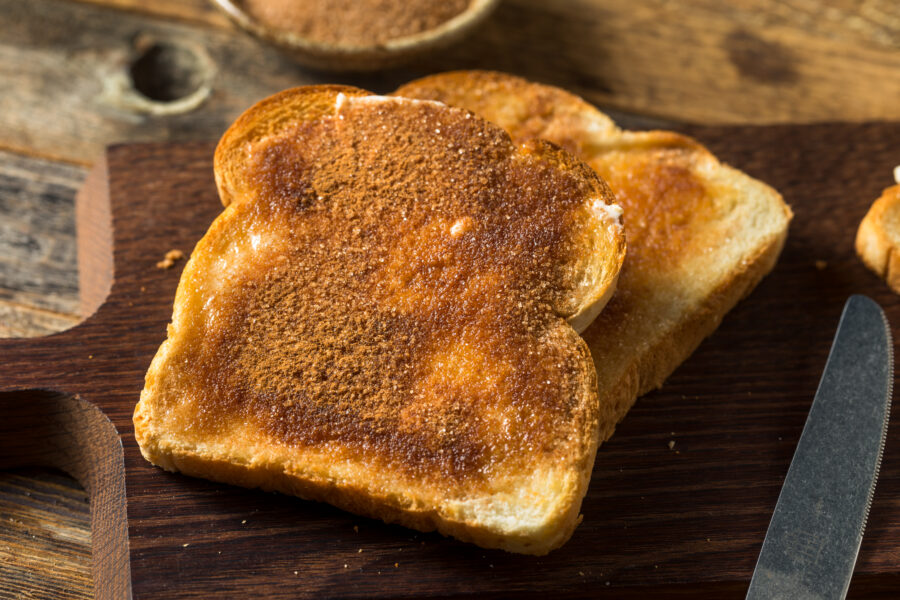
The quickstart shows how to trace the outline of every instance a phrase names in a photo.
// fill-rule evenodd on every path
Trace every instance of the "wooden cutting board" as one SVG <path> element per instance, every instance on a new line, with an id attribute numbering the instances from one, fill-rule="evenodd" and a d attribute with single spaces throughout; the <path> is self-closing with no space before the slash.
<path id="1" fill-rule="evenodd" d="M 685 128 L 726 161 L 779 188 L 796 214 L 784 253 L 774 272 L 726 318 L 718 329 L 660 390 L 643 397 L 598 455 L 580 526 L 569 544 L 545 557 L 516 556 L 354 516 L 326 505 L 169 474 L 144 462 L 134 440 L 131 417 L 149 362 L 164 337 L 183 260 L 167 271 L 155 266 L 171 248 L 189 251 L 221 209 L 212 178 L 212 143 L 113 146 L 90 177 L 78 201 L 79 255 L 83 309 L 97 312 L 76 328 L 43 339 L 0 339 L 0 468 L 36 464 L 62 467 L 80 479 L 91 494 L 95 589 L 99 598 L 143 598 L 244 597 L 251 594 L 272 598 L 505 596 L 510 594 L 570 596 L 599 595 L 740 597 L 746 588 L 776 499 L 821 374 L 843 303 L 851 293 L 865 293 L 881 303 L 893 325 L 900 327 L 900 299 L 860 263 L 852 250 L 856 227 L 870 204 L 891 181 L 891 170 L 900 160 L 900 124 Z M 850 596 L 887 596 L 900 586 L 900 421 L 892 419 L 879 483 Z"/>

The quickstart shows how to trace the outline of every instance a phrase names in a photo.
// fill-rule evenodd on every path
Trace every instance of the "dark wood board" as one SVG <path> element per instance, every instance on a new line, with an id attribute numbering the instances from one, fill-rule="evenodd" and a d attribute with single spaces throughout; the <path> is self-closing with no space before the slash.
<path id="1" fill-rule="evenodd" d="M 129 579 L 135 598 L 272 597 L 436 597 L 525 595 L 741 597 L 744 593 L 786 470 L 818 382 L 844 300 L 852 293 L 866 293 L 883 305 L 893 325 L 900 324 L 900 300 L 856 259 L 852 249 L 856 226 L 870 204 L 891 181 L 891 170 L 900 160 L 900 124 L 686 128 L 725 160 L 778 188 L 797 213 L 780 264 L 660 390 L 643 397 L 598 455 L 582 522 L 569 544 L 545 557 L 516 556 L 361 518 L 324 505 L 165 473 L 143 461 L 134 440 L 131 417 L 150 360 L 164 337 L 182 262 L 167 271 L 155 267 L 168 249 L 190 250 L 221 209 L 212 179 L 212 143 L 113 146 L 78 201 L 79 249 L 84 307 L 100 306 L 95 314 L 76 328 L 45 338 L 0 341 L 0 465 L 7 467 L 36 463 L 72 471 L 91 493 L 95 588 L 98 598 L 125 598 Z M 894 596 L 900 588 L 900 419 L 892 420 L 880 479 L 850 596 Z"/>

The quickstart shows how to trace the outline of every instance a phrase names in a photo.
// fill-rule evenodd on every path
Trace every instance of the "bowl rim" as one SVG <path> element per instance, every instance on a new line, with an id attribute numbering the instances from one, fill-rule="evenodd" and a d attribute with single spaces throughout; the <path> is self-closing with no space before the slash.
<path id="1" fill-rule="evenodd" d="M 243 8 L 241 0 L 212 0 L 214 4 L 241 28 L 258 37 L 288 49 L 307 52 L 314 55 L 351 56 L 379 54 L 384 55 L 402 54 L 438 43 L 478 22 L 499 3 L 499 0 L 470 0 L 468 7 L 457 15 L 433 28 L 410 35 L 390 39 L 382 43 L 364 45 L 340 44 L 319 41 L 288 31 L 269 27 L 252 18 Z"/>

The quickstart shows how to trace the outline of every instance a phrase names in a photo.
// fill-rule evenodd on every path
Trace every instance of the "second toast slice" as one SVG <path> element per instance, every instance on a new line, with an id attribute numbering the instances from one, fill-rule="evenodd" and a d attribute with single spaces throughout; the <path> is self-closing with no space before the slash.
<path id="1" fill-rule="evenodd" d="M 601 442 L 609 437 L 639 396 L 659 386 L 719 324 L 724 315 L 773 268 L 785 241 L 792 213 L 776 190 L 722 163 L 694 139 L 666 131 L 633 132 L 620 130 L 610 118 L 577 96 L 563 90 L 501 73 L 481 71 L 459 71 L 430 76 L 404 85 L 394 93 L 403 97 L 430 99 L 469 109 L 506 129 L 514 140 L 541 138 L 555 142 L 581 158 L 607 181 L 624 209 L 629 248 L 615 297 L 583 334 L 593 357 L 599 381 Z"/>

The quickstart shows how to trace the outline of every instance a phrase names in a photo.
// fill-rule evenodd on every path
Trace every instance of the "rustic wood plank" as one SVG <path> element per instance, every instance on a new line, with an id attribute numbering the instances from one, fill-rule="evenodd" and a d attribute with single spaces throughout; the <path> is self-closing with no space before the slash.
<path id="1" fill-rule="evenodd" d="M 568 545 L 545 557 L 520 557 L 362 519 L 323 505 L 167 474 L 145 463 L 134 441 L 130 418 L 149 360 L 163 339 L 178 276 L 177 269 L 162 271 L 153 266 L 160 249 L 191 246 L 220 210 L 210 171 L 212 145 L 123 146 L 112 150 L 108 162 L 115 228 L 116 286 L 99 312 L 81 327 L 51 339 L 0 340 L 0 389 L 48 385 L 100 405 L 118 429 L 124 443 L 133 592 L 136 598 L 239 596 L 264 592 L 269 597 L 419 597 L 432 594 L 500 596 L 517 592 L 571 597 L 608 590 L 611 595 L 637 597 L 689 594 L 695 597 L 736 597 L 745 589 L 794 446 L 817 385 L 843 301 L 851 293 L 867 293 L 883 305 L 891 322 L 900 323 L 900 299 L 858 261 L 853 251 L 854 226 L 883 187 L 890 183 L 894 149 L 900 144 L 900 125 L 875 124 L 798 127 L 688 129 L 727 161 L 778 187 L 797 213 L 783 257 L 774 273 L 726 318 L 720 328 L 662 389 L 643 398 L 600 452 L 584 507 L 585 519 Z M 853 584 L 855 597 L 879 596 L 900 578 L 896 556 L 900 503 L 900 413 L 891 424 L 881 475 Z"/>
<path id="2" fill-rule="evenodd" d="M 885 16 L 882 29 L 836 35 L 842 17 L 849 18 L 864 5 L 859 1 L 829 21 L 828 34 L 816 31 L 821 17 L 814 16 L 813 7 L 786 11 L 767 10 L 777 3 L 758 0 L 738 8 L 734 4 L 699 1 L 673 3 L 660 0 L 637 3 L 626 0 L 550 3 L 523 1 L 503 4 L 478 37 L 454 50 L 462 63 L 473 67 L 485 65 L 562 85 L 599 104 L 651 115 L 701 123 L 757 123 L 900 118 L 900 80 L 895 76 L 900 68 L 898 5 L 887 0 L 876 5 Z M 434 69 L 444 68 L 448 62 L 441 57 L 428 63 Z M 763 14 L 784 15 L 760 19 L 757 9 Z M 806 6 L 799 0 L 790 6 Z"/>
<path id="3" fill-rule="evenodd" d="M 864 46 L 900 49 L 900 7 L 891 0 L 831 0 L 825 3 L 814 0 L 745 0 L 739 3 L 724 3 L 713 0 L 683 0 L 679 4 L 683 17 L 670 26 L 681 27 L 686 19 L 692 22 L 688 27 L 697 27 L 706 19 L 732 21 L 752 31 L 759 31 L 773 26 L 808 32 L 813 35 Z M 159 0 L 149 3 L 138 0 L 77 0 L 84 2 L 142 13 L 151 16 L 171 18 L 213 26 L 230 28 L 232 24 L 207 0 Z M 634 11 L 634 3 L 612 0 L 582 0 L 579 4 L 587 10 L 601 9 L 614 15 Z M 539 0 L 506 0 L 518 9 L 545 5 Z M 660 10 L 661 4 L 650 5 L 652 10 Z M 701 53 L 705 50 L 698 47 L 697 52 Z"/>
<path id="4" fill-rule="evenodd" d="M 722 3 L 715 0 L 690 0 L 684 5 L 686 17 L 698 21 L 706 17 L 701 13 L 713 13 L 753 31 L 759 31 L 772 27 L 777 27 L 806 32 L 810 35 L 858 45 L 886 49 L 900 49 L 900 6 L 892 0 L 830 0 L 823 2 L 816 0 L 743 0 L 739 2 Z"/>
<path id="5" fill-rule="evenodd" d="M 90 515 L 87 492 L 71 477 L 61 472 L 44 468 L 25 468 L 0 472 L 0 579 L 0 599 L 11 599 L 27 597 L 51 600 L 92 599 Z"/>
<path id="6" fill-rule="evenodd" d="M 80 316 L 43 310 L 24 305 L 0 301 L 0 337 L 30 337 L 47 335 L 67 329 L 77 324 L 81 320 Z"/>
<path id="7" fill-rule="evenodd" d="M 44 334 L 53 328 L 70 326 L 78 308 L 78 284 L 76 268 L 74 197 L 85 176 L 84 168 L 0 152 L 0 336 Z"/>
<path id="8" fill-rule="evenodd" d="M 233 26 L 227 17 L 208 0 L 156 0 L 149 2 L 142 0 L 74 0 L 81 2 L 157 17 L 200 24 L 227 29 Z"/>
<path id="9" fill-rule="evenodd" d="M 0 21 L 0 76 L 12 91 L 0 96 L 0 147 L 86 164 L 96 158 L 106 144 L 116 141 L 215 139 L 242 110 L 262 97 L 289 86 L 321 82 L 353 83 L 382 93 L 417 75 L 458 68 L 494 68 L 565 86 L 602 105 L 663 118 L 711 123 L 886 119 L 900 119 L 899 6 L 886 0 L 858 4 L 847 0 L 819 15 L 801 0 L 794 0 L 765 18 L 753 17 L 766 6 L 774 7 L 774 0 L 757 0 L 740 9 L 705 0 L 693 0 L 689 6 L 656 0 L 638 4 L 625 0 L 546 3 L 536 0 L 505 1 L 488 22 L 464 43 L 409 67 L 368 75 L 337 75 L 301 69 L 277 51 L 231 29 L 191 26 L 94 5 L 45 0 L 0 0 L 0 12 L 9 16 Z M 175 45 L 195 57 L 192 68 L 200 90 L 192 100 L 175 104 L 152 101 L 134 90 L 128 67 L 157 43 Z M 170 71 L 157 74 L 163 81 L 175 77 Z"/>
<path id="10" fill-rule="evenodd" d="M 257 100 L 285 87 L 322 80 L 306 73 L 275 50 L 262 47 L 252 39 L 226 30 L 205 30 L 95 6 L 48 0 L 23 3 L 13 0 L 0 0 L 0 47 L 0 78 L 11 92 L 0 96 L 0 147 L 88 165 L 99 156 L 107 144 L 122 141 L 216 139 L 239 113 Z M 194 77 L 196 94 L 184 103 L 157 101 L 135 90 L 130 68 L 144 55 L 147 78 L 163 86 Z M 153 52 L 161 48 L 184 58 L 177 70 L 169 70 L 167 61 L 153 62 Z"/>

